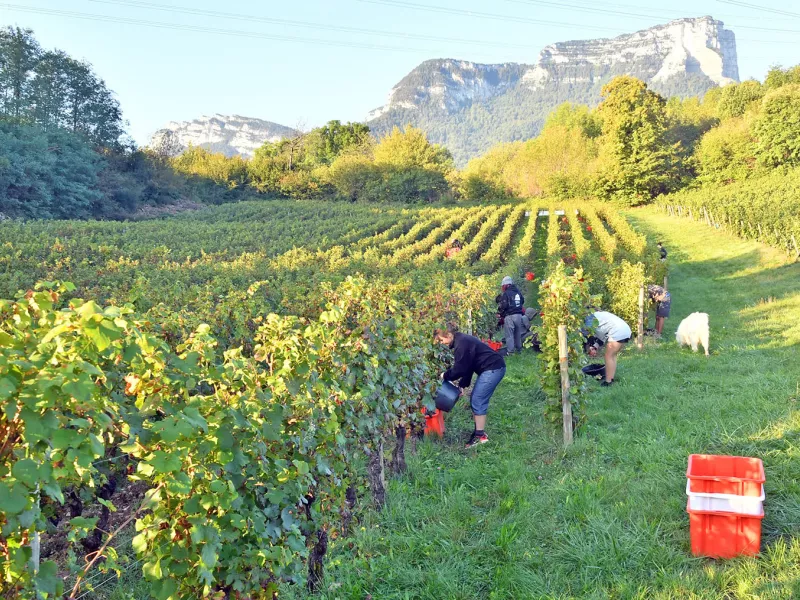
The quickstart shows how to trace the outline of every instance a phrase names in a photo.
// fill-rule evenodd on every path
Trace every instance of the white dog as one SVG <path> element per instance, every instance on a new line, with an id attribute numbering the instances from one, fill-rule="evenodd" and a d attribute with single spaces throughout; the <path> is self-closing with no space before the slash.
<path id="1" fill-rule="evenodd" d="M 702 344 L 706 356 L 708 356 L 709 340 L 709 319 L 707 313 L 696 312 L 691 314 L 682 321 L 679 326 L 676 333 L 676 340 L 679 346 L 690 345 L 695 353 L 698 349 L 698 344 Z"/>

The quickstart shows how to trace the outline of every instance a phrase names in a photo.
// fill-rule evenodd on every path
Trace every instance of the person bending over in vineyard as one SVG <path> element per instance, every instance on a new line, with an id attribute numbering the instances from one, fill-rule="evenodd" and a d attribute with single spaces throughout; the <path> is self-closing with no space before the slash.
<path id="1" fill-rule="evenodd" d="M 667 258 L 667 251 L 664 247 L 662 242 L 658 242 L 658 244 L 657 244 L 660 254 L 660 258 L 661 262 L 665 262 Z"/>
<path id="2" fill-rule="evenodd" d="M 664 323 L 665 319 L 669 317 L 671 306 L 671 294 L 661 286 L 650 284 L 647 289 L 649 298 L 656 306 L 656 333 L 661 336 L 663 332 Z"/>
<path id="3" fill-rule="evenodd" d="M 617 358 L 619 353 L 630 340 L 632 333 L 630 328 L 624 320 L 614 314 L 603 311 L 596 311 L 587 315 L 585 323 L 587 328 L 595 327 L 595 334 L 587 340 L 586 349 L 590 357 L 597 357 L 599 346 L 605 345 L 605 379 L 601 385 L 608 386 L 613 385 L 617 364 Z"/>
<path id="4" fill-rule="evenodd" d="M 502 292 L 499 297 L 499 306 L 498 311 L 501 319 L 504 325 L 506 346 L 508 355 L 521 351 L 522 347 L 522 335 L 524 331 L 523 317 L 524 309 L 524 297 L 514 283 L 511 277 L 507 276 L 502 279 L 501 286 Z"/>
<path id="5" fill-rule="evenodd" d="M 454 350 L 454 364 L 440 376 L 445 381 L 458 381 L 458 386 L 462 391 L 470 385 L 474 373 L 478 376 L 473 388 L 470 400 L 475 427 L 465 447 L 470 448 L 488 442 L 488 437 L 485 432 L 486 420 L 490 399 L 496 388 L 505 375 L 506 366 L 502 357 L 479 339 L 459 332 L 455 326 L 451 324 L 445 329 L 436 329 L 434 337 L 438 343 L 447 345 Z"/>
<path id="6" fill-rule="evenodd" d="M 462 243 L 457 239 L 452 242 L 450 247 L 446 250 L 445 254 L 445 258 L 447 259 L 451 258 L 455 255 L 462 250 Z"/>

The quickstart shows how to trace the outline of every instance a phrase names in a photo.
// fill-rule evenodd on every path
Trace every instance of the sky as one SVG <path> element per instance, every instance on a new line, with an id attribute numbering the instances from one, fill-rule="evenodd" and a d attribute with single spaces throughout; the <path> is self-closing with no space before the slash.
<path id="1" fill-rule="evenodd" d="M 433 58 L 454 58 L 487 63 L 511 62 L 534 63 L 542 47 L 558 41 L 612 37 L 684 17 L 713 16 L 736 33 L 740 79 L 762 79 L 771 65 L 791 66 L 800 63 L 800 2 L 781 0 L 611 0 L 187 0 L 0 0 L 0 25 L 15 25 L 32 29 L 43 48 L 57 48 L 91 63 L 120 101 L 132 137 L 141 145 L 164 124 L 217 113 L 259 118 L 294 127 L 312 128 L 330 120 L 361 121 L 369 111 L 384 104 L 389 90 L 421 61 Z"/>

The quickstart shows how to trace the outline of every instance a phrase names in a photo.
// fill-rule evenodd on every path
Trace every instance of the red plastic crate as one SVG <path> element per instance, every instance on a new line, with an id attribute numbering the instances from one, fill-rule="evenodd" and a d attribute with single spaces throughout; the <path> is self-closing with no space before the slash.
<path id="1" fill-rule="evenodd" d="M 693 555 L 717 558 L 731 558 L 742 555 L 755 555 L 759 553 L 761 537 L 761 523 L 764 516 L 763 509 L 759 516 L 745 516 L 729 513 L 691 510 L 687 501 L 687 510 L 689 514 L 690 526 L 691 550 Z"/>
<path id="2" fill-rule="evenodd" d="M 689 482 L 690 491 L 694 493 L 702 493 L 731 494 L 745 496 L 760 496 L 762 492 L 762 485 L 765 481 L 765 474 L 762 461 L 758 458 L 697 454 L 693 454 L 689 456 L 687 475 Z"/>

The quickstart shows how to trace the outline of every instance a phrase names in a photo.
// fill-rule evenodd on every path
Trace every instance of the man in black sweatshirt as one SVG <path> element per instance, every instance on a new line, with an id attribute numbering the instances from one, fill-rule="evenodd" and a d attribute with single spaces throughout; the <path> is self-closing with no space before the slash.
<path id="1" fill-rule="evenodd" d="M 514 283 L 511 277 L 507 276 L 503 278 L 501 285 L 502 292 L 499 298 L 499 313 L 504 325 L 506 347 L 509 355 L 513 354 L 522 350 L 522 335 L 524 330 L 523 315 L 524 297 Z"/>
<path id="2" fill-rule="evenodd" d="M 448 381 L 458 381 L 458 386 L 463 389 L 469 387 L 473 374 L 477 374 L 477 379 L 471 395 L 471 406 L 475 424 L 475 428 L 466 445 L 469 448 L 488 442 L 488 437 L 485 432 L 486 417 L 490 399 L 495 389 L 506 373 L 505 363 L 502 357 L 479 339 L 459 332 L 456 327 L 450 325 L 445 329 L 436 329 L 435 338 L 438 343 L 445 344 L 454 350 L 454 365 L 442 374 L 442 379 Z"/>

